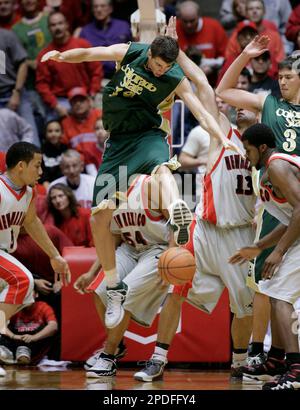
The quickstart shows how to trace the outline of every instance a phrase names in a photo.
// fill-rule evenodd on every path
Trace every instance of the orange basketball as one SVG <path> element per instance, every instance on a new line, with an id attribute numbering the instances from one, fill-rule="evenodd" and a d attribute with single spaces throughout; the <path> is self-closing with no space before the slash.
<path id="1" fill-rule="evenodd" d="M 193 278 L 196 268 L 195 264 L 195 260 L 192 254 L 187 250 L 183 248 L 178 247 L 174 247 L 169 249 L 162 253 L 159 259 L 158 266 L 158 270 L 160 274 L 163 281 L 175 285 L 182 285 L 189 281 Z"/>

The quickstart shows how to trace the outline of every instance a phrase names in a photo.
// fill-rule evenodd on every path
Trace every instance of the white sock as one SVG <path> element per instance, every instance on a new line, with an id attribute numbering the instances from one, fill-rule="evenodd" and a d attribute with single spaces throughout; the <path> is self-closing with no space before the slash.
<path id="1" fill-rule="evenodd" d="M 232 358 L 232 365 L 235 369 L 237 367 L 246 366 L 247 364 L 247 360 L 246 360 L 248 356 L 248 352 L 242 353 L 234 353 L 233 351 Z"/>
<path id="2" fill-rule="evenodd" d="M 164 349 L 160 347 L 155 346 L 155 350 L 152 356 L 152 359 L 156 359 L 164 362 L 165 363 L 167 362 L 167 358 L 168 350 Z"/>
<path id="3" fill-rule="evenodd" d="M 108 287 L 112 287 L 112 288 L 117 286 L 120 282 L 120 278 L 118 273 L 116 269 L 116 268 L 110 270 L 104 271 L 106 282 Z"/>

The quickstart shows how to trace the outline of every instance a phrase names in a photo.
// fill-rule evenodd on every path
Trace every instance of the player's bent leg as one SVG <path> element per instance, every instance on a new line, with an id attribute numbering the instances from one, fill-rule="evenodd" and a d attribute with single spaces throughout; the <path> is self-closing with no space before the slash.
<path id="1" fill-rule="evenodd" d="M 105 315 L 105 324 L 107 328 L 112 328 L 117 326 L 122 321 L 124 314 L 123 303 L 126 297 L 127 291 L 127 285 L 121 282 L 116 268 L 115 245 L 114 238 L 110 230 L 110 225 L 114 209 L 112 205 L 112 200 L 105 204 L 109 206 L 100 208 L 101 205 L 93 209 L 91 220 L 91 225 L 96 251 L 104 271 L 107 284 L 107 307 Z"/>
<path id="2" fill-rule="evenodd" d="M 270 319 L 270 313 L 271 309 L 269 297 L 268 296 L 258 292 L 255 292 L 253 304 L 253 320 L 252 341 L 250 354 L 249 359 L 249 365 L 255 364 L 259 364 L 265 360 L 264 345 L 264 341 Z"/>
<path id="3" fill-rule="evenodd" d="M 179 323 L 182 304 L 186 298 L 184 297 L 173 293 L 168 295 L 166 301 L 160 314 L 157 340 L 155 350 L 149 361 L 146 361 L 143 369 L 134 374 L 134 378 L 139 381 L 150 382 L 161 379 L 163 376 L 164 368 L 168 361 L 167 358 L 168 349 L 175 335 Z"/>
<path id="4" fill-rule="evenodd" d="M 128 327 L 131 315 L 129 312 L 125 311 L 124 317 L 120 324 L 116 327 L 108 331 L 108 336 L 105 347 L 103 351 L 99 356 L 95 364 L 88 371 L 86 375 L 88 378 L 111 377 L 116 375 L 117 368 L 115 352 L 123 337 L 125 332 Z"/>
<path id="5" fill-rule="evenodd" d="M 162 203 L 163 209 L 168 210 L 169 214 L 170 224 L 174 231 L 174 240 L 177 245 L 184 245 L 189 241 L 190 237 L 190 228 L 193 218 L 192 214 L 188 206 L 185 201 L 179 198 L 179 193 L 177 185 L 175 179 L 170 170 L 167 166 L 163 165 L 158 168 L 156 173 L 161 187 L 162 197 Z"/>

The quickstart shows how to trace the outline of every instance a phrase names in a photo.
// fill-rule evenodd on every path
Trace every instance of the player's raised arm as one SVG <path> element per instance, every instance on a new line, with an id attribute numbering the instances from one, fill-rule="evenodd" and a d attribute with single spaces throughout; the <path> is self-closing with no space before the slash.
<path id="1" fill-rule="evenodd" d="M 211 137 L 215 138 L 227 149 L 231 149 L 237 152 L 243 157 L 244 153 L 232 142 L 224 135 L 219 125 L 213 116 L 204 107 L 198 98 L 193 92 L 191 86 L 186 78 L 178 86 L 175 91 L 178 96 L 182 99 L 202 127 L 209 133 Z"/>
<path id="2" fill-rule="evenodd" d="M 41 62 L 45 62 L 49 60 L 53 60 L 58 62 L 77 63 L 92 61 L 121 61 L 125 55 L 129 47 L 129 44 L 116 44 L 106 47 L 77 48 L 61 52 L 54 50 L 48 52 L 41 57 Z"/>
<path id="3" fill-rule="evenodd" d="M 242 108 L 256 112 L 262 110 L 266 95 L 255 94 L 242 90 L 237 89 L 235 88 L 238 81 L 238 78 L 242 70 L 248 63 L 251 59 L 260 55 L 266 51 L 270 40 L 268 36 L 262 36 L 260 37 L 256 36 L 230 66 L 225 73 L 216 90 L 216 94 L 223 100 L 229 104 L 238 108 Z"/>

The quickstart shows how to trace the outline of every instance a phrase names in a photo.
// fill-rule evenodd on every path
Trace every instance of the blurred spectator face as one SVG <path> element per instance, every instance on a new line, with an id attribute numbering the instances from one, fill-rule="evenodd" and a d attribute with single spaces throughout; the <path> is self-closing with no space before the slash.
<path id="1" fill-rule="evenodd" d="M 186 1 L 179 5 L 179 18 L 182 24 L 183 29 L 187 35 L 192 34 L 196 32 L 197 30 L 199 18 L 199 9 L 197 4 L 191 1 Z"/>
<path id="2" fill-rule="evenodd" d="M 87 116 L 89 112 L 91 107 L 90 100 L 88 97 L 77 95 L 72 98 L 70 102 L 71 106 L 72 113 L 74 116 L 79 118 Z"/>
<path id="3" fill-rule="evenodd" d="M 0 0 L 0 18 L 8 18 L 13 15 L 14 11 L 14 0 Z"/>
<path id="4" fill-rule="evenodd" d="M 21 0 L 21 7 L 23 12 L 28 13 L 33 13 L 39 9 L 39 0 Z"/>
<path id="5" fill-rule="evenodd" d="M 95 124 L 95 133 L 97 140 L 97 141 L 99 145 L 103 145 L 105 141 L 108 137 L 108 133 L 107 132 L 104 128 L 103 125 L 103 121 L 100 119 L 98 119 Z"/>
<path id="6" fill-rule="evenodd" d="M 98 21 L 104 21 L 108 19 L 109 18 L 113 11 L 112 5 L 111 5 L 109 0 L 93 0 L 92 10 L 94 18 Z"/>
<path id="7" fill-rule="evenodd" d="M 62 3 L 62 0 L 46 0 L 46 2 L 47 6 L 53 8 L 60 7 Z"/>
<path id="8" fill-rule="evenodd" d="M 75 185 L 79 185 L 80 183 L 80 174 L 83 170 L 83 164 L 82 160 L 78 160 L 78 157 L 74 155 L 75 156 L 62 156 L 61 167 L 62 172 L 63 174 L 71 184 Z"/>
<path id="9" fill-rule="evenodd" d="M 53 188 L 54 189 L 51 189 L 49 194 L 51 203 L 56 210 L 61 212 L 65 210 L 69 207 L 69 200 L 67 196 L 62 190 Z"/>
<path id="10" fill-rule="evenodd" d="M 253 69 L 254 72 L 261 75 L 267 73 L 270 67 L 271 63 L 270 57 L 269 55 L 264 53 L 265 54 L 263 54 L 251 60 L 251 65 Z"/>
<path id="11" fill-rule="evenodd" d="M 221 98 L 217 97 L 216 96 L 216 101 L 219 111 L 223 113 L 226 117 L 228 115 L 230 107 L 230 105 L 223 101 Z"/>
<path id="12" fill-rule="evenodd" d="M 299 92 L 300 86 L 300 82 L 299 73 L 293 70 L 287 69 L 289 68 L 286 68 L 279 70 L 278 79 L 280 89 L 282 96 L 285 100 L 290 101 L 294 99 L 295 95 Z"/>
<path id="13" fill-rule="evenodd" d="M 247 2 L 246 11 L 247 18 L 251 21 L 255 23 L 259 23 L 263 20 L 264 12 L 265 14 L 264 6 L 261 1 L 256 0 L 252 0 Z"/>
<path id="14" fill-rule="evenodd" d="M 48 21 L 49 26 L 49 30 L 51 34 L 54 41 L 59 41 L 63 40 L 66 36 L 68 32 L 68 24 L 63 14 L 60 13 L 56 13 L 49 17 L 49 23 Z"/>
<path id="15" fill-rule="evenodd" d="M 247 126 L 247 127 L 256 122 L 257 122 L 257 115 L 253 112 L 241 108 L 236 110 L 236 121 L 238 128 L 243 128 L 243 126 Z"/>
<path id="16" fill-rule="evenodd" d="M 249 88 L 250 84 L 248 79 L 247 76 L 241 75 L 240 75 L 238 79 L 238 81 L 236 87 L 237 89 L 246 90 L 246 92 Z"/>
<path id="17" fill-rule="evenodd" d="M 56 121 L 51 121 L 47 126 L 46 130 L 46 134 L 45 136 L 47 141 L 54 145 L 56 145 L 60 142 L 62 135 L 62 128 L 60 123 Z"/>
<path id="18" fill-rule="evenodd" d="M 234 0 L 232 5 L 233 11 L 233 12 L 238 19 L 239 20 L 243 20 L 246 16 L 246 0 Z"/>

